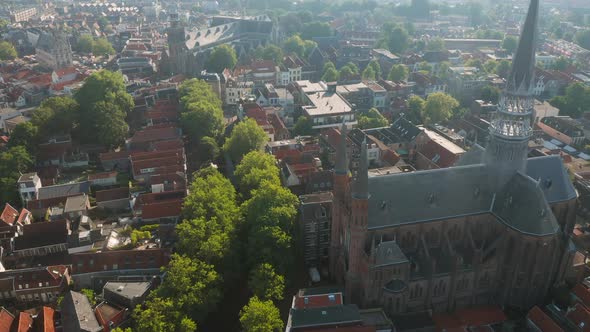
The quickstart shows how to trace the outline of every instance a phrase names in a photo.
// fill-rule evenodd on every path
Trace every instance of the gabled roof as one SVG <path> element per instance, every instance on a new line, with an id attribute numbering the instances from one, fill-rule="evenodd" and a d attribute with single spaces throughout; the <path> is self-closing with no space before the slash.
<path id="1" fill-rule="evenodd" d="M 74 196 L 83 193 L 89 194 L 90 190 L 90 182 L 86 181 L 74 183 L 44 187 L 39 189 L 38 199 L 41 200 L 53 198 Z"/>
<path id="2" fill-rule="evenodd" d="M 14 241 L 15 246 L 15 250 L 21 250 L 58 244 L 67 243 L 68 230 L 66 221 L 54 221 L 52 222 L 41 222 L 23 226 L 23 235 L 16 237 Z"/>
<path id="3" fill-rule="evenodd" d="M 9 332 L 15 318 L 13 314 L 8 311 L 3 307 L 1 307 L 0 312 L 0 331 L 3 332 Z"/>
<path id="4" fill-rule="evenodd" d="M 20 312 L 19 317 L 19 319 L 17 331 L 20 332 L 28 332 L 32 330 L 33 324 L 33 320 L 32 316 L 28 313 L 24 312 Z"/>
<path id="5" fill-rule="evenodd" d="M 8 203 L 7 202 L 4 208 L 4 209 L 0 215 L 0 220 L 9 225 L 14 225 L 15 221 L 17 221 L 19 214 L 17 210 Z"/>
<path id="6" fill-rule="evenodd" d="M 536 306 L 531 309 L 527 315 L 527 319 L 534 324 L 539 331 L 544 332 L 564 332 L 564 330 L 558 325 L 546 314 L 537 306 Z"/>

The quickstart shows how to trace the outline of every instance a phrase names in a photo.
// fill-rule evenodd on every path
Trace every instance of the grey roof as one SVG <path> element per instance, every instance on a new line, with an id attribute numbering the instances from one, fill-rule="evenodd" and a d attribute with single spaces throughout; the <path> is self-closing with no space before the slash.
<path id="1" fill-rule="evenodd" d="M 513 59 L 512 68 L 511 72 L 507 81 L 506 91 L 516 92 L 518 90 L 524 92 L 529 92 L 534 82 L 535 52 L 537 40 L 537 24 L 539 13 L 539 0 L 531 0 L 527 16 L 522 30 L 518 47 L 515 55 Z"/>
<path id="2" fill-rule="evenodd" d="M 115 293 L 120 296 L 131 300 L 135 298 L 144 296 L 149 290 L 151 286 L 151 282 L 107 282 L 103 288 L 103 289 Z"/>
<path id="3" fill-rule="evenodd" d="M 88 201 L 88 196 L 85 194 L 80 194 L 82 195 L 71 196 L 67 198 L 64 209 L 64 213 L 75 212 L 86 210 Z"/>
<path id="4" fill-rule="evenodd" d="M 90 190 L 90 182 L 84 181 L 85 182 L 80 182 L 68 184 L 58 185 L 43 187 L 39 189 L 38 199 L 40 200 L 53 198 L 74 196 L 83 193 L 89 194 Z"/>
<path id="5" fill-rule="evenodd" d="M 375 250 L 375 262 L 372 268 L 377 268 L 385 266 L 397 264 L 404 263 L 409 261 L 396 242 L 397 241 L 389 241 L 378 244 Z"/>
<path id="6" fill-rule="evenodd" d="M 346 323 L 361 323 L 361 318 L 358 307 L 353 304 L 350 305 L 343 305 L 328 307 L 297 309 L 291 309 L 292 328 L 319 327 L 324 326 L 328 326 Z"/>
<path id="7" fill-rule="evenodd" d="M 66 293 L 62 302 L 62 322 L 64 331 L 73 331 L 94 332 L 103 331 L 97 320 L 87 297 L 79 292 L 70 291 Z"/>
<path id="8" fill-rule="evenodd" d="M 492 210 L 493 214 L 510 227 L 522 233 L 534 235 L 549 235 L 554 234 L 559 230 L 559 226 L 548 204 L 540 187 L 541 184 L 529 177 L 520 173 L 516 173 L 501 191 L 496 195 Z"/>
<path id="9" fill-rule="evenodd" d="M 474 144 L 468 151 L 462 155 L 456 163 L 455 166 L 464 166 L 469 165 L 482 164 L 485 151 L 483 147 L 478 144 Z"/>
<path id="10" fill-rule="evenodd" d="M 547 156 L 528 159 L 526 172 L 528 176 L 537 181 L 540 181 L 542 190 L 548 203 L 553 203 L 571 200 L 577 196 L 577 194 L 559 155 L 553 155 L 551 156 Z"/>
<path id="11" fill-rule="evenodd" d="M 401 173 L 369 178 L 369 215 L 368 226 L 370 230 L 420 222 L 448 219 L 454 217 L 491 213 L 507 225 L 524 233 L 540 236 L 557 232 L 558 226 L 548 204 L 575 199 L 577 194 L 558 155 L 529 159 L 527 165 L 527 175 L 516 173 L 508 184 L 497 192 L 494 192 L 494 172 L 483 164 L 479 164 L 410 173 Z M 514 204 L 507 207 L 500 205 L 511 197 Z"/>
<path id="12" fill-rule="evenodd" d="M 483 165 L 472 165 L 459 167 L 409 173 L 403 173 L 369 178 L 369 214 L 368 227 L 373 229 L 433 220 L 447 219 L 454 216 L 481 214 L 490 210 L 493 195 L 485 181 L 488 176 L 487 168 Z"/>

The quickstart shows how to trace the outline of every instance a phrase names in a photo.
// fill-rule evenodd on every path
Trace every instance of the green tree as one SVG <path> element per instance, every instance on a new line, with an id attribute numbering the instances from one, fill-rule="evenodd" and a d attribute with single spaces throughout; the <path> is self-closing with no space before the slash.
<path id="1" fill-rule="evenodd" d="M 419 64 L 419 70 L 428 74 L 431 74 L 433 71 L 433 67 L 428 62 L 424 61 Z"/>
<path id="2" fill-rule="evenodd" d="M 386 23 L 382 30 L 382 36 L 379 44 L 388 48 L 391 52 L 399 54 L 404 52 L 408 48 L 410 41 L 410 37 L 407 31 L 401 26 L 394 24 Z"/>
<path id="3" fill-rule="evenodd" d="M 17 207 L 20 206 L 20 202 L 19 195 L 16 189 L 16 183 L 21 174 L 30 170 L 34 163 L 34 159 L 28 152 L 24 146 L 14 146 L 3 152 L 0 152 L 0 202 L 5 202 Z"/>
<path id="4" fill-rule="evenodd" d="M 496 69 L 498 65 L 498 62 L 494 60 L 488 60 L 483 64 L 483 68 L 486 73 L 490 73 L 491 74 L 496 72 Z"/>
<path id="5" fill-rule="evenodd" d="M 101 144 L 109 148 L 114 148 L 120 146 L 125 140 L 129 131 L 129 127 L 125 120 L 126 114 L 122 111 L 112 102 L 97 102 L 92 107 L 91 112 L 94 116 L 94 125 L 96 142 Z"/>
<path id="6" fill-rule="evenodd" d="M 111 332 L 133 332 L 131 328 L 126 328 L 124 329 L 120 327 L 118 327 L 116 328 L 111 330 Z"/>
<path id="7" fill-rule="evenodd" d="M 518 40 L 516 37 L 512 36 L 506 36 L 503 41 L 502 44 L 502 48 L 509 52 L 509 53 L 513 53 L 515 52 L 518 45 Z"/>
<path id="8" fill-rule="evenodd" d="M 305 40 L 311 40 L 317 37 L 329 37 L 333 34 L 329 23 L 325 22 L 312 22 L 304 24 L 301 35 L 301 38 Z"/>
<path id="9" fill-rule="evenodd" d="M 221 284 L 221 278 L 212 266 L 201 261 L 177 254 L 173 254 L 169 266 L 165 268 L 167 275 L 160 286 L 154 292 L 154 296 L 173 300 L 175 304 L 180 310 L 180 312 L 188 314 L 191 319 L 198 322 L 204 319 L 210 311 L 214 311 L 222 297 Z"/>
<path id="10" fill-rule="evenodd" d="M 235 126 L 230 136 L 226 141 L 222 149 L 228 153 L 234 162 L 239 162 L 244 155 L 251 151 L 262 149 L 264 145 L 268 140 L 268 136 L 260 126 L 252 119 L 247 119 L 247 120 L 239 123 Z"/>
<path id="11" fill-rule="evenodd" d="M 487 86 L 483 87 L 481 91 L 481 99 L 484 101 L 490 102 L 496 104 L 498 103 L 500 96 L 501 92 L 499 88 L 492 86 Z"/>
<path id="12" fill-rule="evenodd" d="M 255 58 L 265 60 L 270 60 L 274 62 L 274 63 L 278 65 L 282 63 L 283 59 L 283 51 L 280 47 L 270 44 L 264 47 L 258 47 L 255 51 Z"/>
<path id="13" fill-rule="evenodd" d="M 408 99 L 407 106 L 407 111 L 405 115 L 405 118 L 414 124 L 418 125 L 423 123 L 423 115 L 426 103 L 426 101 L 420 97 L 414 95 Z"/>
<path id="14" fill-rule="evenodd" d="M 340 74 L 335 68 L 328 68 L 324 73 L 321 79 L 322 81 L 327 82 L 335 82 L 339 80 Z"/>
<path id="15" fill-rule="evenodd" d="M 279 170 L 276 164 L 276 160 L 274 156 L 260 151 L 252 151 L 244 156 L 244 157 L 240 163 L 236 168 L 234 174 L 239 191 L 248 198 L 252 190 L 260 188 L 263 181 L 280 184 L 280 177 Z"/>
<path id="16" fill-rule="evenodd" d="M 313 124 L 312 120 L 304 116 L 300 116 L 295 124 L 294 128 L 293 129 L 293 134 L 296 136 L 308 136 L 313 134 Z"/>
<path id="17" fill-rule="evenodd" d="M 91 35 L 87 34 L 86 34 L 79 36 L 76 46 L 77 51 L 83 53 L 89 53 L 93 52 L 94 40 Z"/>
<path id="18" fill-rule="evenodd" d="M 4 19 L 0 19 L 0 31 L 5 30 L 6 28 L 10 23 L 9 21 Z"/>
<path id="19" fill-rule="evenodd" d="M 264 263 L 259 265 L 250 272 L 250 276 L 248 284 L 250 289 L 254 294 L 254 295 L 263 300 L 274 300 L 278 301 L 283 299 L 285 288 L 285 280 L 283 276 L 276 273 L 272 265 L 270 264 Z"/>
<path id="20" fill-rule="evenodd" d="M 377 109 L 371 108 L 366 115 L 361 115 L 359 119 L 359 127 L 362 129 L 378 128 L 387 126 L 389 122 Z"/>
<path id="21" fill-rule="evenodd" d="M 197 327 L 195 322 L 187 316 L 177 304 L 174 299 L 157 297 L 152 295 L 143 305 L 136 307 L 133 313 L 133 317 L 135 322 L 135 331 L 150 332 L 159 332 L 163 331 L 180 332 L 195 332 Z"/>
<path id="22" fill-rule="evenodd" d="M 367 66 L 365 70 L 362 73 L 362 79 L 366 81 L 375 81 L 376 79 L 376 74 L 372 67 L 368 66 Z"/>
<path id="23" fill-rule="evenodd" d="M 79 118 L 79 104 L 72 97 L 52 97 L 44 100 L 38 108 L 33 111 L 31 122 L 38 128 L 40 137 L 48 137 L 57 134 L 70 134 L 78 124 Z"/>
<path id="24" fill-rule="evenodd" d="M 94 40 L 92 48 L 92 53 L 96 55 L 105 55 L 103 54 L 113 55 L 116 53 L 111 43 L 105 38 L 98 38 Z"/>
<path id="25" fill-rule="evenodd" d="M 0 41 L 0 60 L 4 61 L 8 60 L 12 60 L 16 58 L 17 56 L 17 52 L 15 48 L 10 42 L 6 41 Z"/>
<path id="26" fill-rule="evenodd" d="M 339 75 L 342 80 L 350 80 L 355 78 L 359 76 L 359 69 L 357 65 L 351 62 L 349 62 L 340 69 Z"/>
<path id="27" fill-rule="evenodd" d="M 374 60 L 370 62 L 369 61 L 368 67 L 372 68 L 375 74 L 375 77 L 377 80 L 382 78 L 382 72 L 381 67 L 378 61 Z"/>
<path id="28" fill-rule="evenodd" d="M 586 29 L 580 31 L 576 33 L 575 38 L 576 43 L 580 45 L 582 47 L 586 49 L 590 49 L 590 29 Z"/>
<path id="29" fill-rule="evenodd" d="M 285 274 L 292 266 L 292 259 L 291 232 L 297 212 L 298 198 L 280 184 L 263 181 L 260 187 L 252 191 L 251 198 L 242 204 L 241 208 L 244 214 L 249 236 L 247 249 L 250 267 L 265 262 L 273 265 L 280 273 Z"/>
<path id="30" fill-rule="evenodd" d="M 240 311 L 240 322 L 245 332 L 279 332 L 284 326 L 284 325 L 280 317 L 280 312 L 274 305 L 272 301 L 261 301 L 255 296 L 250 299 L 248 304 Z"/>
<path id="31" fill-rule="evenodd" d="M 559 70 L 561 71 L 565 70 L 572 64 L 571 60 L 563 56 L 559 56 L 551 66 L 550 68 L 555 70 Z"/>
<path id="32" fill-rule="evenodd" d="M 235 51 L 233 47 L 227 44 L 223 44 L 214 48 L 214 49 L 211 53 L 207 62 L 206 69 L 208 72 L 217 73 L 222 73 L 226 68 L 233 69 L 237 63 L 237 56 Z"/>
<path id="33" fill-rule="evenodd" d="M 501 60 L 498 64 L 495 70 L 496 74 L 501 77 L 505 79 L 508 78 L 511 68 L 511 62 L 507 60 Z"/>
<path id="34" fill-rule="evenodd" d="M 567 87 L 565 96 L 558 96 L 549 101 L 552 105 L 560 109 L 560 114 L 570 116 L 574 118 L 577 118 L 590 109 L 590 88 L 586 87 L 581 83 L 574 83 Z"/>
<path id="35" fill-rule="evenodd" d="M 224 122 L 222 106 L 222 102 L 205 81 L 195 79 L 191 79 L 183 82 L 179 88 L 179 93 L 182 109 L 181 120 L 180 122 L 187 136 L 194 142 L 200 142 L 202 138 L 207 136 L 215 139 L 222 133 Z"/>
<path id="36" fill-rule="evenodd" d="M 89 301 L 92 306 L 96 305 L 95 293 L 94 292 L 92 289 L 81 289 L 80 292 L 81 293 L 87 297 Z"/>
<path id="37" fill-rule="evenodd" d="M 465 62 L 465 64 L 466 67 L 474 67 L 480 70 L 483 70 L 483 64 L 481 60 L 479 59 L 471 59 Z"/>
<path id="38" fill-rule="evenodd" d="M 237 203 L 237 195 L 235 189 L 229 180 L 222 175 L 218 170 L 213 167 L 207 167 L 197 171 L 194 175 L 194 179 L 190 186 L 189 194 L 185 199 L 182 214 L 186 220 L 202 218 L 206 220 L 216 219 L 223 227 L 227 228 L 238 223 L 240 218 L 240 212 Z M 181 253 L 189 253 L 189 250 L 180 250 Z M 178 247 L 182 248 L 183 244 Z"/>
<path id="39" fill-rule="evenodd" d="M 446 49 L 444 40 L 440 38 L 434 38 L 430 40 L 429 40 L 427 44 L 426 45 L 426 50 L 431 51 L 443 51 Z"/>
<path id="40" fill-rule="evenodd" d="M 17 125 L 10 135 L 10 139 L 8 143 L 8 147 L 24 146 L 28 152 L 32 154 L 36 151 L 38 140 L 38 128 L 30 122 L 25 122 Z"/>
<path id="41" fill-rule="evenodd" d="M 424 122 L 428 124 L 433 124 L 440 123 L 446 121 L 452 117 L 454 110 L 459 107 L 459 102 L 451 96 L 444 93 L 434 93 L 429 95 L 426 101 L 424 110 L 423 115 Z"/>
<path id="42" fill-rule="evenodd" d="M 397 64 L 399 65 L 393 65 L 390 71 L 388 76 L 388 80 L 396 82 L 403 81 L 407 80 L 409 75 L 409 71 L 407 67 L 406 66 L 402 64 Z"/>
<path id="43" fill-rule="evenodd" d="M 286 40 L 283 45 L 283 50 L 288 54 L 295 54 L 301 57 L 303 57 L 306 51 L 306 46 L 304 40 L 298 35 L 294 35 Z"/>
<path id="44" fill-rule="evenodd" d="M 201 139 L 198 148 L 198 153 L 201 164 L 216 161 L 220 154 L 220 149 L 215 139 L 211 137 L 206 136 Z"/>

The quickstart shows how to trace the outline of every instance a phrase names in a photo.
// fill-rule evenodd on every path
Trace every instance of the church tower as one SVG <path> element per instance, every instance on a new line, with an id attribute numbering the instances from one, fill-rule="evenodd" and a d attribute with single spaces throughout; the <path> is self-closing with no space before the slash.
<path id="1" fill-rule="evenodd" d="M 329 265 L 330 275 L 334 278 L 338 278 L 342 276 L 343 271 L 337 267 L 340 258 L 342 253 L 342 248 L 344 240 L 343 236 L 345 221 L 348 215 L 349 177 L 349 164 L 347 156 L 347 127 L 343 122 L 340 132 L 340 137 L 336 152 L 336 158 L 333 178 L 334 188 L 333 209 L 331 231 L 331 242 L 329 256 L 330 267 Z"/>
<path id="2" fill-rule="evenodd" d="M 186 72 L 186 61 L 185 57 L 186 45 L 185 29 L 181 22 L 178 14 L 170 14 L 169 21 L 170 26 L 167 30 L 167 39 L 168 43 L 170 68 L 171 74 L 181 74 Z"/>
<path id="3" fill-rule="evenodd" d="M 351 206 L 351 218 L 349 221 L 348 229 L 350 240 L 348 247 L 349 259 L 348 270 L 346 276 L 346 293 L 352 303 L 363 303 L 365 294 L 361 294 L 364 289 L 362 278 L 368 274 L 367 265 L 365 258 L 365 241 L 367 236 L 368 220 L 368 203 L 369 199 L 368 182 L 368 159 L 366 136 L 361 145 L 361 149 L 358 172 L 357 176 L 353 184 Z"/>
<path id="4" fill-rule="evenodd" d="M 528 144 L 533 132 L 531 123 L 534 111 L 534 99 L 532 90 L 534 86 L 535 54 L 537 39 L 537 26 L 539 7 L 539 0 L 532 0 L 529 9 L 525 23 L 522 30 L 518 47 L 513 59 L 512 68 L 500 100 L 497 111 L 490 125 L 490 140 L 486 149 L 484 162 L 491 168 L 491 173 L 497 177 L 492 180 L 499 186 L 503 186 L 516 171 L 525 172 L 528 150 Z"/>

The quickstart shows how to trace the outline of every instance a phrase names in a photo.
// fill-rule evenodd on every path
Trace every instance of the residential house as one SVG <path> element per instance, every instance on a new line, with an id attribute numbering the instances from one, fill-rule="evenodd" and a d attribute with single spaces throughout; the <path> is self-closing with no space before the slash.
<path id="1" fill-rule="evenodd" d="M 89 196 L 84 193 L 82 194 L 68 197 L 65 204 L 64 209 L 64 213 L 69 221 L 75 221 L 79 220 L 83 216 L 87 216 L 88 209 L 90 208 Z"/>
<path id="2" fill-rule="evenodd" d="M 52 207 L 56 207 L 61 205 L 65 205 L 68 197 L 75 196 L 82 194 L 89 194 L 90 190 L 90 182 L 86 181 L 81 182 L 58 185 L 41 187 L 38 192 L 38 197 L 34 200 L 29 200 L 27 203 L 27 209 L 32 212 L 35 218 L 43 218 L 46 214 L 48 209 Z"/>
<path id="3" fill-rule="evenodd" d="M 161 174 L 152 176 L 150 180 L 152 193 L 158 193 L 162 192 L 173 191 L 186 190 L 187 186 L 187 181 L 185 173 L 181 172 L 177 172 L 175 173 Z"/>
<path id="4" fill-rule="evenodd" d="M 332 212 L 332 206 L 333 196 L 331 192 L 322 192 L 322 193 L 303 195 L 299 197 L 300 201 L 299 212 L 299 223 L 298 228 L 301 236 L 305 262 L 307 266 L 316 267 L 326 266 L 328 260 Z"/>
<path id="5" fill-rule="evenodd" d="M 295 86 L 302 101 L 301 108 L 302 114 L 312 121 L 313 129 L 322 129 L 338 127 L 344 122 L 347 126 L 351 127 L 357 124 L 352 105 L 337 92 L 336 88 L 336 84 L 314 83 L 307 81 L 297 81 Z"/>
<path id="6" fill-rule="evenodd" d="M 433 130 L 424 128 L 416 139 L 416 149 L 414 157 L 414 161 L 416 169 L 423 170 L 430 169 L 445 168 L 453 166 L 466 151 L 462 148 Z"/>
<path id="7" fill-rule="evenodd" d="M 91 288 L 97 290 L 102 289 L 107 282 L 112 281 L 151 281 L 154 276 L 160 277 L 162 273 L 160 269 L 163 266 L 167 266 L 170 259 L 171 253 L 170 249 L 156 248 L 150 249 L 122 250 L 91 252 L 75 253 L 71 255 L 72 273 L 72 277 L 76 285 L 81 288 Z"/>
<path id="8" fill-rule="evenodd" d="M 126 308 L 106 301 L 99 304 L 95 307 L 94 312 L 96 318 L 99 324 L 103 329 L 103 331 L 112 331 L 112 329 L 116 328 L 126 320 L 130 313 L 128 308 Z"/>
<path id="9" fill-rule="evenodd" d="M 101 187 L 105 187 L 112 186 L 117 184 L 117 178 L 118 172 L 116 171 L 112 171 L 108 172 L 105 172 L 93 174 L 88 175 L 88 180 L 92 186 Z"/>
<path id="10" fill-rule="evenodd" d="M 132 173 L 133 178 L 137 181 L 149 183 L 152 176 L 177 172 L 186 172 L 184 149 L 172 149 L 174 150 L 132 153 L 130 157 Z"/>
<path id="11" fill-rule="evenodd" d="M 371 53 L 374 59 L 378 62 L 383 73 L 388 73 L 393 66 L 400 63 L 400 58 L 396 55 L 385 49 L 372 49 Z"/>
<path id="12" fill-rule="evenodd" d="M 435 77 L 419 72 L 413 72 L 410 76 L 410 81 L 415 82 L 414 89 L 414 93 L 424 98 L 431 94 L 440 92 L 447 93 L 448 87 L 446 83 L 439 79 Z"/>
<path id="13" fill-rule="evenodd" d="M 302 75 L 303 67 L 308 66 L 305 62 L 296 55 L 289 55 L 284 58 L 282 63 L 279 67 L 280 70 L 277 75 L 277 85 L 281 86 L 285 86 L 293 82 L 302 80 Z"/>
<path id="14" fill-rule="evenodd" d="M 106 171 L 110 171 L 114 170 L 125 171 L 129 169 L 130 165 L 130 159 L 129 161 L 130 152 L 126 150 L 121 150 L 123 151 L 102 153 L 98 156 L 102 167 Z"/>
<path id="15" fill-rule="evenodd" d="M 555 139 L 568 145 L 582 145 L 585 140 L 585 134 L 583 129 L 580 124 L 568 116 L 556 116 L 552 117 L 544 117 L 537 125 L 545 134 Z"/>
<path id="16" fill-rule="evenodd" d="M 144 302 L 152 287 L 151 282 L 107 282 L 104 286 L 102 292 L 103 299 L 108 302 L 132 309 Z"/>
<path id="17" fill-rule="evenodd" d="M 69 227 L 67 221 L 55 221 L 51 222 L 42 222 L 25 225 L 22 228 L 22 234 L 14 239 L 14 248 L 13 253 L 18 257 L 39 256 L 43 256 L 67 251 L 68 236 L 69 232 Z"/>
<path id="18" fill-rule="evenodd" d="M 168 125 L 163 126 L 153 126 L 145 128 L 136 132 L 131 138 L 127 140 L 126 145 L 129 150 L 147 150 L 152 143 L 173 140 L 177 140 L 181 138 L 181 132 L 179 128 Z"/>
<path id="19" fill-rule="evenodd" d="M 84 294 L 72 291 L 68 291 L 65 295 L 61 303 L 61 309 L 63 329 L 65 331 L 96 332 L 103 331 L 103 328 L 99 323 L 95 315 L 91 305 L 88 299 Z"/>
<path id="20" fill-rule="evenodd" d="M 225 98 L 223 98 L 225 105 L 237 105 L 240 101 L 242 99 L 252 94 L 254 85 L 254 82 L 249 81 L 245 82 L 241 82 L 236 80 L 232 78 L 227 81 L 225 85 Z"/>
<path id="21" fill-rule="evenodd" d="M 41 180 L 37 174 L 38 173 L 25 173 L 19 177 L 18 182 L 17 180 L 18 189 L 21 200 L 24 205 L 26 205 L 28 201 L 38 199 L 38 193 L 40 188 L 42 187 Z"/>
<path id="22" fill-rule="evenodd" d="M 24 269 L 8 270 L 0 272 L 0 299 L 6 301 L 15 301 L 21 303 L 50 303 L 55 301 L 68 286 L 70 281 L 70 274 L 69 267 L 65 265 L 56 265 L 52 266 L 28 268 Z"/>
<path id="23" fill-rule="evenodd" d="M 292 109 L 293 105 L 293 97 L 289 91 L 285 88 L 276 88 L 271 84 L 267 83 L 261 88 L 254 91 L 254 96 L 255 94 L 257 104 L 264 107 L 269 106 L 282 107 L 286 109 Z"/>

